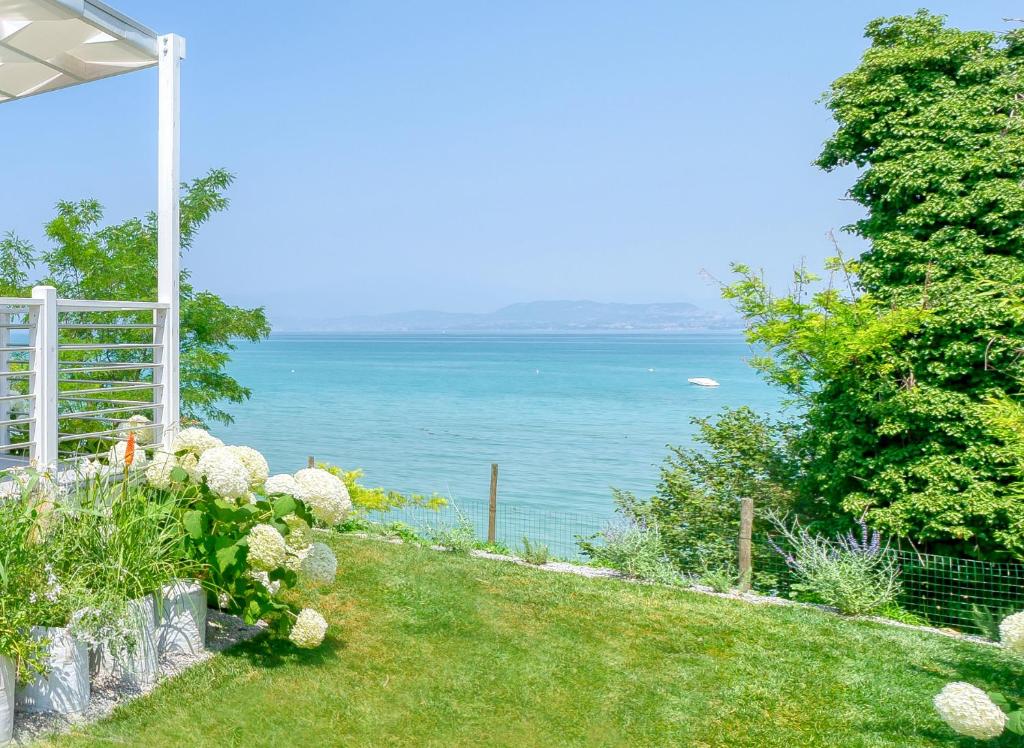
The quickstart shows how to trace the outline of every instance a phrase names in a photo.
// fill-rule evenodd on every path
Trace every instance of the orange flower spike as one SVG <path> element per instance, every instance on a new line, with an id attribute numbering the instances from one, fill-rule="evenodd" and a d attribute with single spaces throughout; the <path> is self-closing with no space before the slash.
<path id="1" fill-rule="evenodd" d="M 129 468 L 132 464 L 134 459 L 136 442 L 134 432 L 129 432 L 125 453 L 124 460 L 126 468 Z"/>

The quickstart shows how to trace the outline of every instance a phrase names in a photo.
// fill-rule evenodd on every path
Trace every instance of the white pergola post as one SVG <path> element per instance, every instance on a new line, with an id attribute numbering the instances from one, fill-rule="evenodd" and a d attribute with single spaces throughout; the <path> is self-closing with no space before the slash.
<path id="1" fill-rule="evenodd" d="M 159 94 L 158 127 L 158 302 L 168 305 L 156 314 L 156 342 L 161 346 L 155 349 L 159 365 L 154 370 L 154 383 L 159 385 L 154 394 L 158 404 L 153 419 L 162 425 L 159 442 L 168 448 L 180 421 L 179 382 L 180 230 L 180 63 L 185 57 L 185 39 L 173 34 L 158 37 Z"/>
<path id="2" fill-rule="evenodd" d="M 34 372 L 30 377 L 34 414 L 30 439 L 34 443 L 32 454 L 40 470 L 47 470 L 56 466 L 59 453 L 58 416 L 58 355 L 57 300 L 56 289 L 52 286 L 37 286 L 32 289 L 32 298 L 41 302 L 30 312 L 33 323 L 31 346 L 31 368 Z"/>

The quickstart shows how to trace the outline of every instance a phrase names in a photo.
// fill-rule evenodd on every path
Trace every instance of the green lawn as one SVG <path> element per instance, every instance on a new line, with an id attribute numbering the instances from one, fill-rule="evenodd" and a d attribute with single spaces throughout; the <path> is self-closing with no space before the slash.
<path id="1" fill-rule="evenodd" d="M 60 745 L 235 746 L 477 746 L 945 746 L 961 745 L 931 711 L 930 699 L 947 681 L 961 679 L 1019 694 L 1024 668 L 998 650 L 872 624 L 846 621 L 814 611 L 752 605 L 663 588 L 553 574 L 499 562 L 455 557 L 415 547 L 342 537 L 334 541 L 341 565 L 336 586 L 316 603 L 332 624 L 326 647 L 311 653 L 259 639 L 218 657 L 118 711 L 111 719 L 54 743 Z"/>

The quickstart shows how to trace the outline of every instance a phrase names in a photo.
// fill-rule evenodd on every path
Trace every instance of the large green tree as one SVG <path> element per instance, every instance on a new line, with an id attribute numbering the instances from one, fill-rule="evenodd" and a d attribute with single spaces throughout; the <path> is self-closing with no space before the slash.
<path id="1" fill-rule="evenodd" d="M 844 280 L 807 301 L 792 295 L 775 299 L 748 268 L 729 290 L 751 322 L 750 338 L 773 348 L 773 358 L 760 364 L 776 382 L 786 385 L 804 407 L 805 440 L 812 455 L 804 489 L 815 493 L 834 511 L 867 516 L 874 525 L 928 547 L 985 556 L 1024 555 L 1021 492 L 1009 489 L 1018 467 L 1004 438 L 985 415 L 984 402 L 1019 393 L 1024 374 L 1024 325 L 1009 298 L 1009 285 L 1024 278 L 1024 36 L 1018 31 L 1002 34 L 963 31 L 946 26 L 944 18 L 921 11 L 915 15 L 878 19 L 866 27 L 871 44 L 857 68 L 835 81 L 824 100 L 838 124 L 817 162 L 825 170 L 852 165 L 860 169 L 849 195 L 865 208 L 865 217 L 846 229 L 869 241 L 869 248 L 855 263 L 838 263 Z"/>
<path id="2" fill-rule="evenodd" d="M 103 226 L 104 211 L 98 200 L 58 203 L 57 216 L 44 227 L 49 246 L 41 250 L 10 232 L 0 239 L 0 295 L 26 296 L 31 286 L 42 283 L 54 285 L 61 297 L 86 299 L 157 300 L 157 221 L 154 213 Z M 196 289 L 186 269 L 181 273 L 181 390 L 183 419 L 227 423 L 232 420 L 224 405 L 242 402 L 250 396 L 250 390 L 228 374 L 226 368 L 236 340 L 258 341 L 269 335 L 270 327 L 263 308 L 243 308 L 229 305 L 214 292 Z M 183 253 L 191 248 L 201 226 L 230 205 L 225 193 L 234 178 L 229 172 L 217 169 L 182 186 L 181 211 L 181 243 Z M 131 353 L 122 352 L 113 355 L 130 358 Z"/>

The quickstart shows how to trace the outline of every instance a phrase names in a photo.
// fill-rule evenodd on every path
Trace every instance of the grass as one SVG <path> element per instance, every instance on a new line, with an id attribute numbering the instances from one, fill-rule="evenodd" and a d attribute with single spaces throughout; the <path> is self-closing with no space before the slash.
<path id="1" fill-rule="evenodd" d="M 112 718 L 55 741 L 53 745 L 242 746 L 315 745 L 374 746 L 941 746 L 962 745 L 931 711 L 930 699 L 948 681 L 962 679 L 1019 696 L 1024 666 L 999 650 L 870 623 L 844 620 L 812 610 L 756 606 L 670 588 L 560 575 L 520 566 L 338 536 L 339 577 L 335 587 L 314 601 L 332 623 L 326 647 L 310 653 L 261 639 L 236 648 L 160 687 L 153 695 L 120 708 Z"/>

